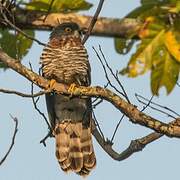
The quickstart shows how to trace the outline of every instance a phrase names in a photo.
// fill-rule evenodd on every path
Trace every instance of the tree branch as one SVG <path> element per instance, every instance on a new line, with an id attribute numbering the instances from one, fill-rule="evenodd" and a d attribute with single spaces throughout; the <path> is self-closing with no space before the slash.
<path id="1" fill-rule="evenodd" d="M 87 28 L 89 25 L 93 17 L 91 16 L 86 16 L 73 13 L 64 14 L 62 13 L 50 13 L 49 12 L 48 17 L 46 12 L 35 11 L 25 10 L 21 9 L 17 10 L 15 15 L 16 19 L 16 25 L 21 28 L 26 28 L 41 30 L 49 30 L 58 25 L 59 23 L 58 21 L 62 22 L 67 21 L 73 21 L 78 23 L 81 27 L 82 28 Z M 92 35 L 100 36 L 113 37 L 125 37 L 132 33 L 135 34 L 137 33 L 142 24 L 142 22 L 138 20 L 134 19 L 127 18 L 123 19 L 111 18 L 102 17 L 98 18 L 96 23 L 92 31 Z M 4 25 L 0 23 L 0 26 L 4 26 Z M 46 16 L 46 20 L 44 22 L 44 20 Z"/>
<path id="2" fill-rule="evenodd" d="M 134 140 L 132 140 L 128 148 L 123 151 L 124 152 L 119 153 L 115 151 L 112 147 L 112 143 L 108 141 L 105 141 L 103 137 L 101 135 L 97 129 L 95 125 L 95 123 L 93 120 L 92 125 L 92 133 L 97 141 L 106 153 L 115 160 L 120 161 L 126 159 L 136 152 L 142 151 L 146 145 L 147 145 L 154 141 L 163 136 L 162 134 L 156 133 L 152 133 L 142 138 Z"/>
<path id="3" fill-rule="evenodd" d="M 12 149 L 14 145 L 16 136 L 18 129 L 18 122 L 17 118 L 15 118 L 11 116 L 11 117 L 14 121 L 15 122 L 15 126 L 13 135 L 11 144 L 7 152 L 4 157 L 0 160 L 0 167 L 2 165 L 8 156 Z"/>
<path id="4" fill-rule="evenodd" d="M 99 14 L 102 8 L 104 1 L 105 0 L 99 0 L 99 3 L 95 13 L 91 21 L 87 31 L 82 41 L 82 44 L 86 44 L 85 43 L 89 37 L 97 20 Z"/>
<path id="5" fill-rule="evenodd" d="M 179 137 L 180 139 L 180 120 L 177 120 L 177 122 L 172 124 L 167 124 L 156 119 L 138 110 L 136 106 L 130 104 L 114 93 L 108 89 L 104 89 L 104 88 L 98 86 L 94 87 L 85 87 L 81 86 L 77 87 L 74 87 L 72 91 L 68 91 L 68 86 L 64 84 L 59 83 L 55 82 L 53 86 L 51 86 L 51 90 L 58 94 L 61 94 L 77 96 L 83 96 L 98 97 L 106 100 L 112 104 L 124 114 L 128 117 L 130 121 L 149 128 L 159 133 L 166 135 L 170 137 Z M 0 60 L 7 66 L 20 74 L 38 86 L 46 90 L 50 90 L 50 81 L 35 73 L 20 63 L 21 62 L 10 57 L 5 53 L 1 50 L 0 51 Z"/>
<path id="6" fill-rule="evenodd" d="M 0 92 L 3 93 L 10 94 L 14 94 L 19 96 L 28 98 L 37 97 L 45 94 L 49 92 L 47 91 L 41 91 L 32 95 L 33 94 L 27 94 L 12 90 L 2 89 L 0 89 Z"/>

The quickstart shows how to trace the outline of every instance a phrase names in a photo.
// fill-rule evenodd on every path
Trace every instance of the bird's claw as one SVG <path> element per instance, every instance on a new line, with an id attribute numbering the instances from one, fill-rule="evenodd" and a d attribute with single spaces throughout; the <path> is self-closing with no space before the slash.
<path id="1" fill-rule="evenodd" d="M 49 91 L 52 91 L 55 83 L 56 83 L 56 80 L 55 79 L 51 79 L 48 86 Z"/>
<path id="2" fill-rule="evenodd" d="M 77 84 L 73 83 L 69 86 L 68 91 L 70 93 L 70 97 L 72 97 L 74 90 L 75 92 L 76 85 Z"/>

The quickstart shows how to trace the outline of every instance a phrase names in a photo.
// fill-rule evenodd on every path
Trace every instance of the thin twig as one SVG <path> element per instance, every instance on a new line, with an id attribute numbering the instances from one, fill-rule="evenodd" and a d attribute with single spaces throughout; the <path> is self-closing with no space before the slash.
<path id="1" fill-rule="evenodd" d="M 16 136 L 18 129 L 18 119 L 17 118 L 10 115 L 13 120 L 14 120 L 15 124 L 14 132 L 12 137 L 12 141 L 10 146 L 7 152 L 4 157 L 0 160 L 0 165 L 2 165 L 8 156 L 12 149 L 14 145 Z"/>
<path id="2" fill-rule="evenodd" d="M 95 48 L 96 47 L 92 47 L 96 54 L 103 68 L 105 75 L 105 76 L 107 80 L 109 85 L 117 92 L 123 96 L 125 95 L 117 89 L 111 82 L 108 76 L 108 74 L 105 66 L 104 63 L 103 63 L 101 58 Z"/>
<path id="3" fill-rule="evenodd" d="M 15 91 L 14 90 L 0 89 L 0 91 L 1 93 L 14 94 L 19 96 L 28 98 L 32 98 L 32 95 L 32 94 L 27 94 Z M 41 91 L 39 92 L 34 94 L 33 93 L 33 97 L 37 97 L 45 94 L 49 92 L 50 91 Z"/>
<path id="4" fill-rule="evenodd" d="M 53 136 L 51 129 L 48 133 L 40 142 L 41 143 L 46 147 L 46 141 L 49 137 L 53 137 Z"/>
<path id="5" fill-rule="evenodd" d="M 159 104 L 152 101 L 149 103 L 151 104 L 166 110 L 170 112 L 179 117 L 180 117 L 180 114 L 179 114 L 173 110 L 165 106 Z M 135 95 L 135 96 L 139 102 L 145 105 L 146 105 L 148 104 L 142 101 L 142 100 L 150 102 L 149 101 L 148 99 L 143 97 L 143 96 L 136 94 Z M 175 118 L 175 117 L 166 112 L 156 108 L 150 105 L 149 106 L 150 108 L 160 112 L 169 116 L 170 117 Z"/>
<path id="6" fill-rule="evenodd" d="M 115 136 L 120 125 L 120 124 L 125 116 L 124 114 L 123 114 L 118 123 L 119 124 L 117 124 L 111 139 L 110 141 L 113 145 L 113 141 L 115 137 Z"/>
<path id="7" fill-rule="evenodd" d="M 103 102 L 103 99 L 101 99 L 95 103 L 92 103 L 93 109 L 97 108 L 95 107 L 97 106 Z M 95 99 L 98 100 L 100 98 Z"/>
<path id="8" fill-rule="evenodd" d="M 151 103 L 154 96 L 155 95 L 151 96 L 151 97 L 148 102 L 143 108 L 141 111 L 143 112 L 146 108 L 150 106 Z"/>
<path id="9" fill-rule="evenodd" d="M 169 117 L 173 118 L 174 120 L 176 117 L 164 111 L 154 107 L 150 105 L 147 107 L 149 107 L 154 110 L 166 115 Z M 139 99 L 138 101 L 141 103 L 146 106 L 148 104 Z"/>
<path id="10" fill-rule="evenodd" d="M 43 22 L 45 22 L 47 17 L 48 17 L 49 12 L 50 13 L 52 6 L 54 2 L 54 0 L 51 0 L 51 2 L 48 9 L 47 13 L 44 19 L 43 18 Z"/>
<path id="11" fill-rule="evenodd" d="M 104 54 L 100 45 L 99 44 L 99 49 L 103 58 L 106 65 L 109 70 L 114 78 L 116 80 L 123 92 L 124 96 L 128 102 L 129 104 L 130 102 L 130 101 L 126 92 L 123 86 L 118 77 L 118 75 L 116 71 L 116 76 L 114 73 L 112 69 L 109 65 Z"/>
<path id="12" fill-rule="evenodd" d="M 31 88 L 32 100 L 34 107 L 38 113 L 42 116 L 45 121 L 47 125 L 49 130 L 51 131 L 51 127 L 48 121 L 48 120 L 43 112 L 41 112 L 39 108 L 37 106 L 37 99 L 36 101 L 33 95 L 34 93 L 34 88 L 33 87 L 34 83 L 32 81 L 31 86 Z M 29 63 L 31 70 L 33 71 L 31 63 Z"/>
<path id="13" fill-rule="evenodd" d="M 104 60 L 105 64 L 104 66 L 104 63 L 103 63 L 98 53 L 95 49 L 93 46 L 93 48 L 97 56 L 100 61 L 105 73 L 106 79 L 108 80 L 108 84 L 113 88 L 119 93 L 125 97 L 128 103 L 130 103 L 130 101 L 124 88 L 117 75 L 117 72 L 116 75 L 114 73 L 112 69 L 107 62 L 106 58 L 102 50 L 100 45 L 99 44 L 99 49 Z M 113 76 L 115 80 L 116 80 L 123 92 L 123 93 L 118 90 L 111 82 L 109 79 L 106 69 L 106 68 L 107 67 Z M 113 144 L 113 141 L 117 131 L 119 127 L 121 122 L 125 115 L 122 115 L 122 116 L 115 129 L 111 139 L 109 142 L 111 144 Z M 105 65 L 106 65 L 106 66 L 105 68 Z"/>
<path id="14" fill-rule="evenodd" d="M 43 112 L 41 112 L 39 108 L 37 106 L 37 101 L 34 99 L 33 94 L 33 84 L 34 84 L 32 81 L 31 86 L 32 99 L 34 107 L 39 114 L 43 117 L 47 125 L 49 130 L 51 130 L 51 127 L 48 121 L 48 120 Z"/>
<path id="15" fill-rule="evenodd" d="M 11 10 L 11 8 L 10 10 L 7 4 L 5 4 L 3 5 L 0 1 L 0 10 L 2 15 L 4 15 L 3 11 L 4 9 L 7 14 L 8 12 L 9 18 L 10 16 L 13 20 L 13 16 Z"/>
<path id="16" fill-rule="evenodd" d="M 37 104 L 40 98 L 41 97 L 37 97 L 37 99 L 35 101 L 36 105 Z"/>
<path id="17" fill-rule="evenodd" d="M 99 99 L 100 98 L 95 98 L 92 102 L 92 104 L 96 103 Z"/>
<path id="18" fill-rule="evenodd" d="M 99 14 L 102 8 L 104 1 L 105 0 L 100 0 L 98 6 L 94 15 L 91 21 L 87 31 L 82 41 L 83 44 L 85 44 L 85 43 L 89 37 L 94 26 L 97 20 Z"/>
<path id="19" fill-rule="evenodd" d="M 42 76 L 42 71 L 43 67 L 41 66 L 40 65 L 38 72 L 39 75 Z"/>
<path id="20" fill-rule="evenodd" d="M 96 98 L 92 102 L 93 108 L 95 109 L 97 105 L 99 105 L 101 102 L 103 102 L 103 99 L 100 99 L 100 98 Z M 109 82 L 108 81 L 106 85 L 104 85 L 104 88 L 107 88 L 109 84 Z M 100 100 L 99 99 L 100 99 Z M 99 101 L 98 100 L 99 100 Z M 98 101 L 98 102 L 97 102 Z"/>
<path id="21" fill-rule="evenodd" d="M 97 120 L 96 116 L 94 112 L 94 109 L 92 112 L 94 123 L 94 125 L 98 127 L 100 133 L 102 138 L 105 140 L 104 134 L 103 133 Z"/>

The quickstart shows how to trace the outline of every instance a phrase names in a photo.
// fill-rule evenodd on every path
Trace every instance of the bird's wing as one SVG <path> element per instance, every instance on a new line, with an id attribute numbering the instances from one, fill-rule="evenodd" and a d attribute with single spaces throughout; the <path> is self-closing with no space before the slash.
<path id="1" fill-rule="evenodd" d="M 49 120 L 52 128 L 53 130 L 55 126 L 55 121 L 56 117 L 54 107 L 54 95 L 50 93 L 49 93 L 45 95 L 46 102 L 48 115 L 49 116 Z"/>

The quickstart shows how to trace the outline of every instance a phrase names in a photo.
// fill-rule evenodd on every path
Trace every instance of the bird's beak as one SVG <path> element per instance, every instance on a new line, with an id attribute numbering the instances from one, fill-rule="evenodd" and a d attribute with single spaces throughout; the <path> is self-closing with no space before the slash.
<path id="1" fill-rule="evenodd" d="M 81 32 L 80 32 L 77 30 L 74 31 L 74 36 L 77 38 L 81 37 Z"/>
<path id="2" fill-rule="evenodd" d="M 81 33 L 85 35 L 88 31 L 88 28 L 83 27 L 82 29 L 81 27 Z"/>

